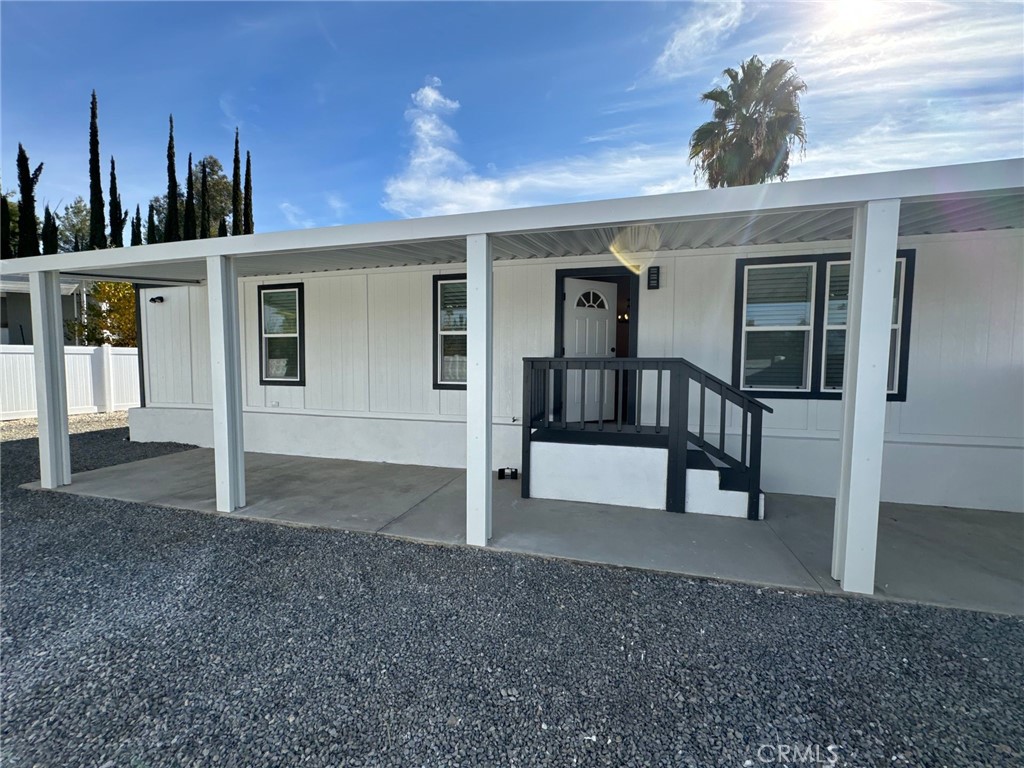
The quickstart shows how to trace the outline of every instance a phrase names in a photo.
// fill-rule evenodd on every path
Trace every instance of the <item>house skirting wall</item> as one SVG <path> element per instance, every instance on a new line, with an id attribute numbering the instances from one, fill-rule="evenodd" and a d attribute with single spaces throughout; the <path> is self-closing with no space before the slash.
<path id="1" fill-rule="evenodd" d="M 910 442 L 887 439 L 884 448 L 881 495 L 883 501 L 923 505 L 1024 512 L 1024 485 L 1021 481 L 1021 468 L 1024 464 L 1024 447 L 1011 445 Z M 839 479 L 840 446 L 838 438 L 776 436 L 766 435 L 763 441 L 762 488 L 769 492 L 831 497 L 835 495 Z"/>
<path id="2" fill-rule="evenodd" d="M 245 449 L 254 452 L 447 467 L 465 467 L 465 426 L 463 421 L 405 418 L 381 418 L 314 415 L 250 410 L 244 413 Z M 1024 463 L 1024 448 L 1012 445 L 940 444 L 888 440 L 885 449 L 881 499 L 891 502 L 1023 512 L 1024 491 L 1020 479 L 1020 468 Z M 801 437 L 767 434 L 764 439 L 762 485 L 764 492 L 833 497 L 838 486 L 839 438 Z M 212 447 L 212 412 L 207 408 L 149 407 L 129 411 L 131 439 L 138 442 L 169 441 Z M 502 423 L 494 423 L 493 468 L 521 466 L 521 426 Z M 555 471 L 569 471 L 563 463 Z M 648 506 L 633 499 L 633 506 Z"/>
<path id="3" fill-rule="evenodd" d="M 533 441 L 531 447 L 530 497 L 567 500 L 665 510 L 668 472 L 668 452 L 666 448 L 592 444 L 580 444 Z M 720 489 L 719 472 L 689 467 L 687 471 L 685 510 L 692 513 L 747 518 L 747 492 Z M 763 519 L 763 495 L 760 515 Z"/>
<path id="4" fill-rule="evenodd" d="M 665 510 L 666 506 L 667 450 L 662 448 L 533 442 L 531 448 L 530 496 L 538 498 L 559 499 Z"/>
<path id="5" fill-rule="evenodd" d="M 243 414 L 245 450 L 254 452 L 431 466 L 464 468 L 466 463 L 465 425 L 464 421 L 331 416 L 248 411 Z M 140 442 L 167 441 L 213 447 L 212 410 L 200 408 L 169 408 L 147 407 L 130 410 L 129 417 L 131 440 Z M 493 455 L 494 468 L 520 466 L 521 429 L 518 425 L 494 424 Z"/>

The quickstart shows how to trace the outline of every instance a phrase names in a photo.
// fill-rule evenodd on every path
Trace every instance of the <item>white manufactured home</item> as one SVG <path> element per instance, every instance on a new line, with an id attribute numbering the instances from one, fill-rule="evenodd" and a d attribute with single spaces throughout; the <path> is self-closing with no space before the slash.
<path id="1" fill-rule="evenodd" d="M 835 497 L 832 575 L 849 591 L 872 592 L 879 501 L 1022 512 L 1024 492 L 1024 160 L 1007 161 L 240 237 L 33 258 L 2 266 L 32 277 L 41 420 L 41 476 L 45 488 L 70 483 L 54 310 L 58 274 L 129 280 L 139 285 L 144 404 L 130 413 L 132 440 L 182 442 L 215 447 L 218 509 L 229 512 L 245 505 L 243 451 L 467 468 L 466 541 L 485 546 L 490 532 L 492 470 L 516 468 L 523 498 L 551 498 L 760 519 L 765 492 Z"/>

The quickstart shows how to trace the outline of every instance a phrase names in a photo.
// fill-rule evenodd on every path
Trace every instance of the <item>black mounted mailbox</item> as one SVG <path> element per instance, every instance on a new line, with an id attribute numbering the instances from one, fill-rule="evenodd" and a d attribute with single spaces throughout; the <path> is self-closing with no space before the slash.
<path id="1" fill-rule="evenodd" d="M 647 288 L 650 290 L 657 290 L 660 286 L 660 266 L 650 266 L 647 271 Z"/>

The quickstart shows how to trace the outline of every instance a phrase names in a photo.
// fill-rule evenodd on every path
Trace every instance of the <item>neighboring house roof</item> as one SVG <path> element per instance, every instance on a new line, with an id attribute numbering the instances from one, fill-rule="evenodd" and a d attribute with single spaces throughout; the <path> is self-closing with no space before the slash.
<path id="1" fill-rule="evenodd" d="M 27 275 L 19 274 L 4 274 L 0 279 L 0 292 L 11 293 L 29 293 L 29 279 Z M 60 284 L 61 294 L 65 296 L 74 294 L 80 289 L 82 281 L 80 278 L 61 278 Z"/>
<path id="2" fill-rule="evenodd" d="M 56 269 L 79 277 L 172 283 L 204 282 L 207 257 L 235 256 L 239 276 L 270 275 L 361 268 L 465 263 L 467 235 L 489 234 L 494 259 L 521 259 L 609 253 L 615 238 L 631 225 L 646 225 L 650 251 L 852 239 L 854 210 L 869 200 L 901 199 L 899 234 L 903 236 L 1024 227 L 1024 158 L 1006 160 L 628 198 L 249 235 L 44 256 L 0 262 L 0 275 Z"/>

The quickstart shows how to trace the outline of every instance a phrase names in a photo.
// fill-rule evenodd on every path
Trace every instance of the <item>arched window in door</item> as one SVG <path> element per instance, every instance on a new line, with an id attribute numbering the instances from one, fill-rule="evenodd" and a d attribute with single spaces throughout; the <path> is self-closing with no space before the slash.
<path id="1" fill-rule="evenodd" d="M 577 308 L 607 309 L 607 304 L 605 299 L 602 294 L 596 291 L 585 291 L 578 298 L 576 304 Z"/>

